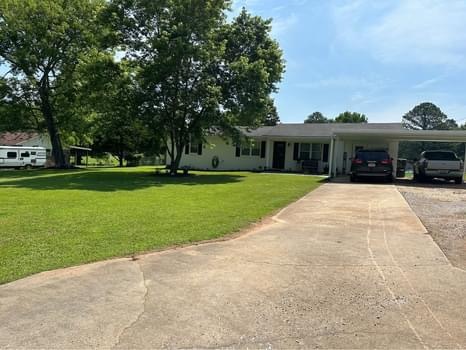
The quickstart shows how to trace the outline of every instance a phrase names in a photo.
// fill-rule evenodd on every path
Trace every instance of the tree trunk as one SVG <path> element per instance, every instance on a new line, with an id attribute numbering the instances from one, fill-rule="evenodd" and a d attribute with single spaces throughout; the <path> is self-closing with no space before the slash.
<path id="1" fill-rule="evenodd" d="M 56 168 L 68 168 L 69 166 L 66 160 L 62 145 L 58 128 L 55 121 L 52 108 L 50 103 L 48 90 L 47 87 L 42 86 L 40 87 L 41 107 L 41 111 L 45 119 L 52 146 L 52 153 L 54 160 Z"/>
<path id="2" fill-rule="evenodd" d="M 124 157 L 123 152 L 120 152 L 118 157 L 119 159 L 119 167 L 123 167 L 124 163 L 123 165 Z"/>
<path id="3" fill-rule="evenodd" d="M 172 175 L 176 175 L 179 168 L 179 166 L 181 159 L 183 151 L 183 145 L 176 145 L 176 154 L 174 158 L 173 157 L 174 155 L 172 154 L 172 160 L 170 170 L 170 174 Z"/>

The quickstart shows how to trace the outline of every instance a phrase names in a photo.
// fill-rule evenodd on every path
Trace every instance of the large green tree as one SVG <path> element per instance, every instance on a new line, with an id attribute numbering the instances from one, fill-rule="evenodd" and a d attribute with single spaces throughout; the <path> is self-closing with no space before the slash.
<path id="1" fill-rule="evenodd" d="M 320 112 L 316 111 L 309 115 L 304 121 L 304 123 L 331 123 L 334 121 L 331 119 L 326 117 Z"/>
<path id="2" fill-rule="evenodd" d="M 453 119 L 449 119 L 446 114 L 441 111 L 441 109 L 434 104 L 429 102 L 425 102 L 416 106 L 410 111 L 403 116 L 402 121 L 403 126 L 408 129 L 419 130 L 443 130 L 454 129 L 458 127 L 457 122 Z"/>
<path id="3" fill-rule="evenodd" d="M 13 107 L 25 113 L 16 114 L 15 119 L 23 116 L 28 119 L 27 123 L 40 130 L 47 130 L 52 143 L 54 160 L 57 167 L 66 167 L 67 163 L 63 150 L 61 132 L 67 129 L 69 124 L 76 125 L 80 116 L 72 106 L 74 101 L 77 86 L 73 78 L 75 69 L 88 49 L 96 45 L 96 34 L 103 32 L 97 26 L 97 15 L 106 3 L 102 0 L 1 0 L 0 5 L 0 59 L 9 69 L 6 79 L 8 91 L 3 100 L 4 106 Z M 22 121 L 16 125 L 23 125 Z"/>
<path id="4" fill-rule="evenodd" d="M 236 126 L 259 126 L 270 109 L 270 94 L 276 91 L 284 69 L 281 51 L 276 41 L 270 37 L 271 21 L 249 15 L 244 9 L 232 22 L 227 21 L 226 13 L 231 1 L 219 0 L 113 0 L 110 5 L 111 15 L 118 30 L 119 38 L 128 58 L 139 66 L 137 76 L 141 113 L 155 132 L 160 132 L 171 159 L 171 172 L 176 174 L 186 143 L 202 141 L 206 133 L 214 127 L 233 133 Z"/>
<path id="5" fill-rule="evenodd" d="M 368 121 L 367 117 L 363 114 L 362 113 L 345 111 L 346 112 L 341 113 L 335 118 L 335 122 L 338 123 L 367 123 Z"/>
<path id="6" fill-rule="evenodd" d="M 403 127 L 413 130 L 449 130 L 458 128 L 458 124 L 454 119 L 450 118 L 436 105 L 430 102 L 425 102 L 416 106 L 402 117 L 402 123 Z M 400 158 L 414 159 L 418 157 L 422 151 L 430 149 L 449 149 L 455 151 L 459 154 L 464 154 L 464 149 L 463 145 L 448 143 L 422 142 L 400 142 L 399 151 Z"/>

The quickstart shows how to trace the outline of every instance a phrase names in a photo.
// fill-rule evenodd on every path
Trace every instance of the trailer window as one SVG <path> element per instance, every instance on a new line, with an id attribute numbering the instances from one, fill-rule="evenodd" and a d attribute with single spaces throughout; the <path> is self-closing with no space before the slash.
<path id="1" fill-rule="evenodd" d="M 26 151 L 27 152 L 22 152 L 21 155 L 21 157 L 26 157 L 24 158 L 30 157 L 30 153 Z"/>
<path id="2" fill-rule="evenodd" d="M 17 152 L 7 152 L 7 158 L 10 159 L 16 159 L 17 157 Z"/>
<path id="3" fill-rule="evenodd" d="M 36 153 L 37 152 L 33 151 L 32 150 L 31 155 L 36 155 Z"/>

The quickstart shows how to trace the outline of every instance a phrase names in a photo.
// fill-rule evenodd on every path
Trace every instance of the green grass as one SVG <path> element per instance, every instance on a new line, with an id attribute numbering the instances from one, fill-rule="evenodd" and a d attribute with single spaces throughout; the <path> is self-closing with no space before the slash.
<path id="1" fill-rule="evenodd" d="M 175 178 L 153 175 L 153 166 L 127 169 L 100 169 L 57 171 L 50 170 L 16 171 L 0 171 L 0 283 L 11 281 L 37 272 L 151 250 L 179 244 L 215 238 L 236 231 L 284 206 L 318 186 L 321 178 L 306 176 L 236 172 L 199 172 L 192 176 Z"/>

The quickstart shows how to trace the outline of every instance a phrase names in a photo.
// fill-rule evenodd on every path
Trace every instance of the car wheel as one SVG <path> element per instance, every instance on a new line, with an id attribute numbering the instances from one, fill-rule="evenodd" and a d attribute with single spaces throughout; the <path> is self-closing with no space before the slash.
<path id="1" fill-rule="evenodd" d="M 392 183 L 394 179 L 393 180 L 393 175 L 390 175 L 386 177 L 386 181 L 389 183 Z"/>
<path id="2" fill-rule="evenodd" d="M 31 170 L 32 168 L 33 167 L 29 164 L 28 163 L 25 167 L 26 170 Z"/>
<path id="3" fill-rule="evenodd" d="M 463 182 L 463 178 L 461 177 L 457 177 L 459 178 L 455 178 L 455 183 L 458 184 L 462 184 Z"/>

